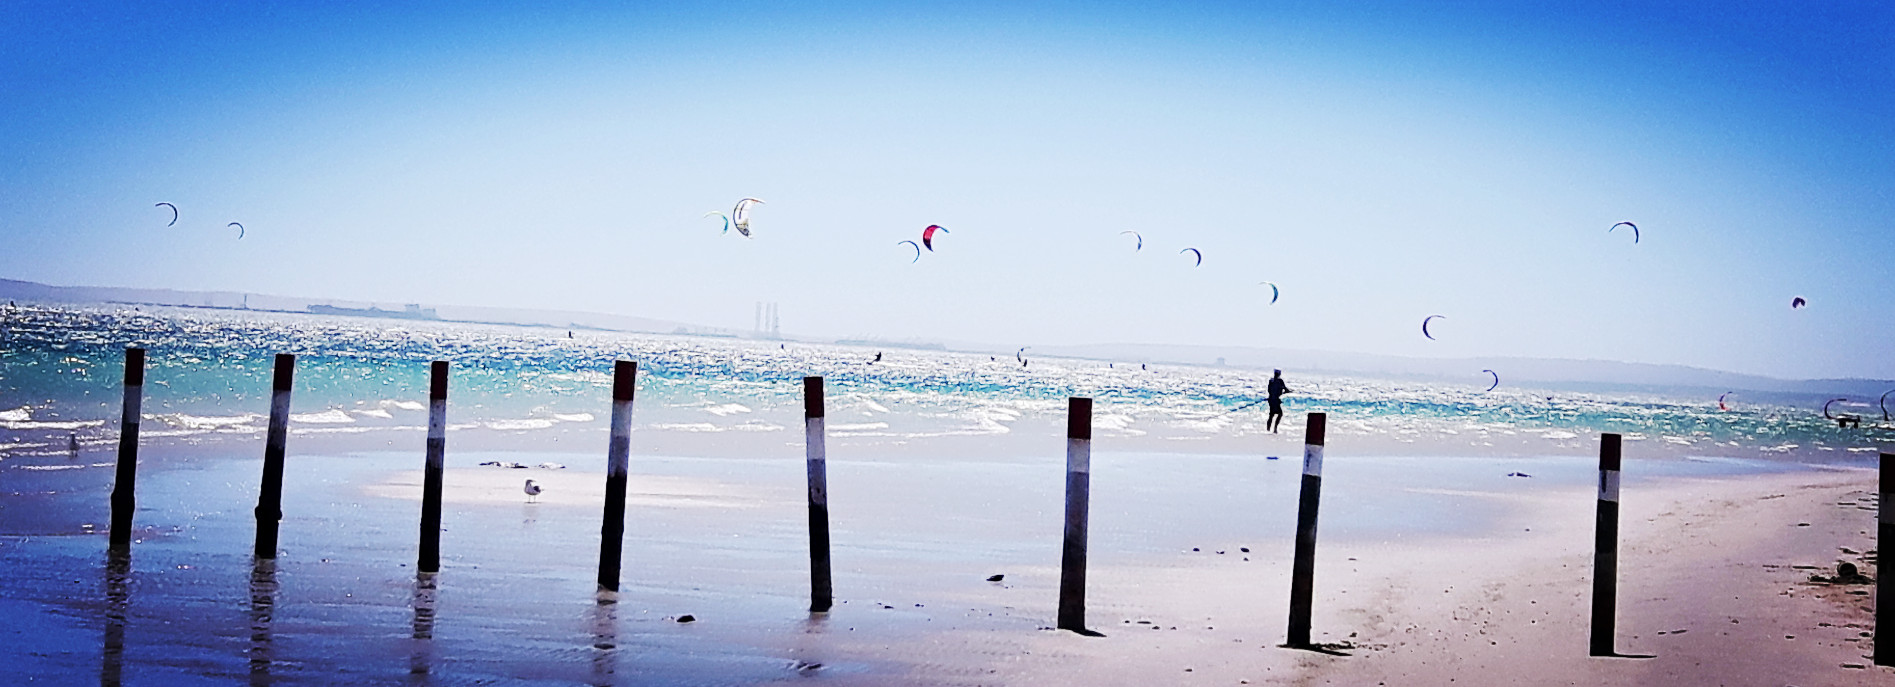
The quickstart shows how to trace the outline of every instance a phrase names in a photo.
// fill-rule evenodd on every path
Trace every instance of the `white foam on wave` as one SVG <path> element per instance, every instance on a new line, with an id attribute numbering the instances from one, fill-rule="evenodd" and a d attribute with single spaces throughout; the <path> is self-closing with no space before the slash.
<path id="1" fill-rule="evenodd" d="M 387 429 L 402 429 L 400 428 L 386 428 L 364 427 L 329 427 L 307 428 L 291 428 L 291 434 L 297 435 L 320 434 L 360 434 Z"/>
<path id="2" fill-rule="evenodd" d="M 550 419 L 536 418 L 495 420 L 482 423 L 483 426 L 489 429 L 504 431 L 533 430 L 548 429 L 555 425 L 556 421 Z"/>
<path id="3" fill-rule="evenodd" d="M 664 423 L 651 425 L 650 428 L 656 430 L 674 431 L 695 432 L 713 432 L 722 431 L 719 427 L 707 422 L 705 423 Z"/>
<path id="4" fill-rule="evenodd" d="M 885 422 L 868 422 L 864 423 L 839 423 L 827 426 L 828 429 L 839 432 L 864 431 L 883 429 L 889 428 L 889 424 Z"/>
<path id="5" fill-rule="evenodd" d="M 1095 416 L 1093 420 L 1093 426 L 1095 430 L 1101 430 L 1106 433 L 1122 436 L 1143 436 L 1149 433 L 1130 427 L 1135 420 L 1131 415 L 1125 414 L 1108 413 Z"/>
<path id="6" fill-rule="evenodd" d="M 393 415 L 387 411 L 377 408 L 376 409 L 360 410 L 351 411 L 357 415 L 382 419 L 392 419 Z"/>
<path id="7" fill-rule="evenodd" d="M 336 408 L 332 408 L 321 412 L 301 414 L 291 414 L 290 419 L 294 423 L 315 424 L 339 424 L 354 423 L 356 420 L 343 410 Z"/>
<path id="8" fill-rule="evenodd" d="M 42 421 L 8 422 L 0 421 L 0 428 L 15 430 L 72 430 L 100 426 L 105 423 L 101 420 L 92 421 Z"/>
<path id="9" fill-rule="evenodd" d="M 749 413 L 753 412 L 751 408 L 739 404 L 731 403 L 726 404 L 714 405 L 706 408 L 706 411 L 721 417 L 742 413 Z"/>
<path id="10" fill-rule="evenodd" d="M 425 405 L 419 402 L 399 400 L 383 400 L 378 403 L 383 408 L 392 408 L 409 411 L 420 411 L 425 409 Z"/>
<path id="11" fill-rule="evenodd" d="M 250 413 L 232 416 L 201 416 L 179 413 L 165 415 L 147 416 L 162 421 L 172 426 L 184 429 L 209 430 L 248 424 L 261 419 L 261 415 Z"/>
<path id="12" fill-rule="evenodd" d="M 12 410 L 0 411 L 0 422 L 26 422 L 31 420 L 31 412 L 30 407 L 24 406 Z"/>
<path id="13" fill-rule="evenodd" d="M 1577 434 L 1572 432 L 1553 430 L 1542 432 L 1542 437 L 1549 440 L 1566 440 L 1579 438 Z"/>
<path id="14" fill-rule="evenodd" d="M 72 465 L 35 465 L 17 466 L 17 469 L 35 471 L 49 471 L 79 469 L 89 467 L 95 467 L 98 465 L 84 464 L 74 464 Z M 108 464 L 99 464 L 102 465 L 110 465 Z"/>
<path id="15" fill-rule="evenodd" d="M 554 414 L 550 417 L 558 421 L 565 422 L 590 422 L 595 420 L 595 416 L 589 413 L 575 413 L 573 414 Z"/>

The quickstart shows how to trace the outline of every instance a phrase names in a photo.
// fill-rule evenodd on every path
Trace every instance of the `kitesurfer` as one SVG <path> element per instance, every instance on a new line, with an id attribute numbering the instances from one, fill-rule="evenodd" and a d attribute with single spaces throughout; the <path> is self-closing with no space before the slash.
<path id="1" fill-rule="evenodd" d="M 1281 400 L 1282 395 L 1290 392 L 1282 378 L 1280 369 L 1276 369 L 1273 376 L 1268 383 L 1267 390 L 1269 409 L 1265 427 L 1275 434 L 1280 425 L 1283 415 Z"/>

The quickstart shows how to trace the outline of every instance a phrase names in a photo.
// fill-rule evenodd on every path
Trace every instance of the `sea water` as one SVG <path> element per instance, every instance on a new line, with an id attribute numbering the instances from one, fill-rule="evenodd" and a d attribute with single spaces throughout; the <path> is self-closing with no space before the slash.
<path id="1" fill-rule="evenodd" d="M 450 430 L 520 437 L 536 432 L 604 431 L 614 359 L 640 364 L 635 430 L 644 438 L 674 436 L 669 446 L 716 454 L 720 435 L 799 436 L 802 376 L 826 377 L 831 436 L 868 445 L 915 447 L 941 437 L 1003 437 L 1025 426 L 1060 427 L 1069 395 L 1095 398 L 1094 432 L 1105 446 L 1161 450 L 1198 443 L 1246 453 L 1244 440 L 1267 434 L 1260 404 L 1269 371 L 1095 360 L 903 349 L 883 350 L 816 343 L 565 330 L 553 328 L 233 311 L 116 307 L 9 307 L 0 329 L 0 469 L 34 463 L 20 457 L 64 455 L 74 437 L 85 448 L 109 448 L 117 440 L 124 348 L 135 345 L 149 350 L 142 437 L 201 445 L 228 439 L 254 441 L 267 422 L 272 356 L 297 354 L 291 434 L 397 436 L 423 431 L 429 361 L 452 363 Z M 1374 453 L 1428 452 L 1467 455 L 1584 454 L 1602 431 L 1622 433 L 1632 454 L 1762 457 L 1793 454 L 1800 460 L 1864 460 L 1895 437 L 1894 425 L 1872 421 L 1857 429 L 1839 428 L 1816 408 L 1740 403 L 1725 411 L 1703 394 L 1590 393 L 1312 374 L 1291 370 L 1288 431 L 1299 431 L 1303 412 L 1327 412 L 1331 445 L 1374 447 Z"/>

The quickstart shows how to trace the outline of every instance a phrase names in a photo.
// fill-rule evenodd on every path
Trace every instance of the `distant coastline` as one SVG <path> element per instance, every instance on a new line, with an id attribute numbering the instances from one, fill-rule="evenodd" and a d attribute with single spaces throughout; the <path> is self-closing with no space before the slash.
<path id="1" fill-rule="evenodd" d="M 408 304 L 400 311 L 382 309 L 372 306 L 365 308 L 350 308 L 321 304 L 312 304 L 307 307 L 307 311 L 314 314 L 425 320 L 441 320 L 435 308 L 424 308 L 417 304 Z"/>

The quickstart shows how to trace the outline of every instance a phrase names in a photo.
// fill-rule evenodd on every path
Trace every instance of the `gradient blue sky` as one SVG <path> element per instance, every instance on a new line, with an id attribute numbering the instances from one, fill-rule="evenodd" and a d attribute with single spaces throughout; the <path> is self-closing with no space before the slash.
<path id="1" fill-rule="evenodd" d="M 1676 363 L 1779 376 L 1895 376 L 1895 198 L 1895 4 L 1863 2 L 1067 4 L 570 4 L 558 9 L 474 3 L 120 3 L 9 2 L 0 26 L 0 277 L 69 284 L 232 290 L 378 301 L 584 309 L 748 328 L 756 300 L 779 301 L 786 333 L 1028 344 L 1142 342 L 1306 348 L 1423 356 L 1514 355 Z M 749 241 L 700 215 L 760 196 Z M 933 222 L 951 229 L 917 265 L 898 243 Z M 1623 219 L 1640 223 L 1643 242 L 1606 228 Z M 1445 314 L 1431 342 L 1417 328 L 1427 314 Z M 1133 253 L 1124 229 L 1142 231 L 1146 249 Z M 1202 268 L 1177 252 L 1188 245 L 1204 251 Z M 183 208 L 171 228 L 160 200 Z M 1284 289 L 1273 307 L 1261 279 Z"/>

